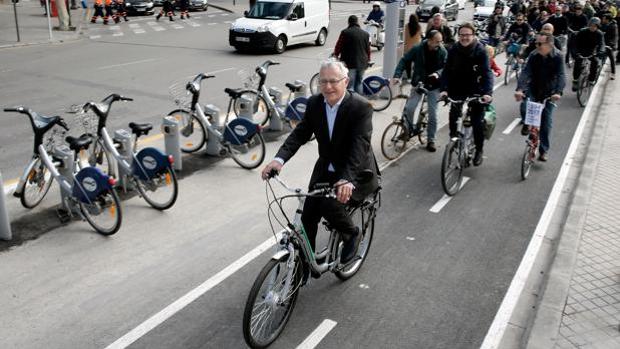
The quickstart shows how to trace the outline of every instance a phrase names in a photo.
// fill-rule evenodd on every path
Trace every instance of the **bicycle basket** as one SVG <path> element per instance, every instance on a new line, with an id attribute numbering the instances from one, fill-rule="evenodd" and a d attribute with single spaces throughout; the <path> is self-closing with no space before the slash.
<path id="1" fill-rule="evenodd" d="M 517 43 L 511 43 L 506 47 L 506 51 L 508 54 L 517 55 L 518 55 L 521 49 L 521 45 Z"/>
<path id="2" fill-rule="evenodd" d="M 174 102 L 178 107 L 183 108 L 190 108 L 192 100 L 192 95 L 186 88 L 187 84 L 194 78 L 192 77 L 187 77 L 180 80 L 175 81 L 170 85 L 168 89 L 171 96 Z"/>

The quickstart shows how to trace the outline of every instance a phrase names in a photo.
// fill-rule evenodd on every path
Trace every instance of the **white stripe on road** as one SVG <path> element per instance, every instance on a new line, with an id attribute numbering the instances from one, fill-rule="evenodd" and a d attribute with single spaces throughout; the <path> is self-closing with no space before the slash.
<path id="1" fill-rule="evenodd" d="M 312 349 L 316 347 L 321 341 L 338 323 L 329 319 L 325 319 L 303 342 L 295 349 Z"/>
<path id="2" fill-rule="evenodd" d="M 444 206 L 453 198 L 453 196 L 449 196 L 445 194 L 444 194 L 442 198 L 434 205 L 431 207 L 430 212 L 437 213 L 439 213 Z M 470 179 L 469 177 L 464 176 L 461 184 L 459 188 L 460 191 L 464 186 Z"/>
<path id="3" fill-rule="evenodd" d="M 96 39 L 101 38 L 101 35 L 93 35 L 88 38 L 92 39 Z"/>
<path id="4" fill-rule="evenodd" d="M 185 28 L 181 25 L 177 24 L 172 24 L 172 26 L 171 24 L 172 28 L 177 29 L 181 29 Z"/>
<path id="5" fill-rule="evenodd" d="M 194 27 L 198 27 L 201 25 L 197 23 L 192 21 L 186 21 L 186 24 L 187 22 L 190 26 Z"/>
<path id="6" fill-rule="evenodd" d="M 218 23 L 209 23 L 206 25 L 210 25 L 209 26 L 217 24 Z"/>
<path id="7" fill-rule="evenodd" d="M 218 73 L 227 71 L 237 69 L 235 68 L 225 68 L 223 69 L 218 70 L 214 71 L 208 72 L 205 74 L 210 75 Z"/>
<path id="8" fill-rule="evenodd" d="M 274 245 L 278 242 L 281 236 L 279 233 L 275 238 L 270 238 L 213 276 L 168 306 L 157 313 L 111 344 L 106 347 L 106 349 L 122 349 L 127 347 L 164 322 L 188 305 L 219 284 Z"/>
<path id="9" fill-rule="evenodd" d="M 152 26 L 157 26 L 158 24 L 158 23 L 154 21 L 151 21 L 146 23 L 149 25 Z"/>
<path id="10" fill-rule="evenodd" d="M 231 21 L 225 21 L 222 23 L 229 24 L 234 23 Z"/>
<path id="11" fill-rule="evenodd" d="M 510 320 L 525 286 L 543 242 L 552 218 L 558 205 L 560 197 L 573 162 L 575 153 L 578 148 L 584 130 L 591 117 L 594 100 L 597 95 L 600 88 L 601 84 L 596 84 L 589 98 L 585 109 L 581 117 L 551 192 L 526 251 L 500 306 L 480 348 L 483 349 L 494 349 L 499 348 L 501 341 L 504 336 Z"/>
<path id="12" fill-rule="evenodd" d="M 160 31 L 164 31 L 167 30 L 163 27 L 159 26 L 153 26 L 152 29 L 157 32 Z"/>
<path id="13" fill-rule="evenodd" d="M 112 65 L 105 66 L 97 68 L 97 70 L 101 70 L 113 68 L 117 67 L 130 65 L 143 63 L 147 62 L 151 62 L 156 60 L 158 59 L 152 58 L 150 59 L 148 59 L 130 62 Z"/>
<path id="14" fill-rule="evenodd" d="M 136 34 L 143 34 L 147 32 L 143 29 L 135 29 L 132 31 Z"/>
<path id="15" fill-rule="evenodd" d="M 125 34 L 122 32 L 118 32 L 120 33 L 113 33 L 113 36 L 117 37 L 122 36 Z"/>
<path id="16" fill-rule="evenodd" d="M 502 133 L 508 135 L 506 134 L 510 134 L 514 128 L 518 125 L 521 119 L 522 118 L 518 117 L 514 119 Z"/>
<path id="17" fill-rule="evenodd" d="M 128 27 L 133 28 L 140 28 L 140 24 L 133 23 L 128 25 L 130 26 Z"/>
<path id="18" fill-rule="evenodd" d="M 215 17 L 215 15 L 209 15 L 206 17 L 211 18 Z"/>

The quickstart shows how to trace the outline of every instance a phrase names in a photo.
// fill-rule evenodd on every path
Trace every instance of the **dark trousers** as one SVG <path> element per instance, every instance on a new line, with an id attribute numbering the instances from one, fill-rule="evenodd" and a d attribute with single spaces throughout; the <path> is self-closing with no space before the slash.
<path id="1" fill-rule="evenodd" d="M 591 61 L 590 68 L 589 77 L 589 81 L 595 81 L 597 77 L 596 75 L 598 70 L 599 63 L 599 59 L 595 56 L 595 57 L 590 58 L 590 63 Z M 583 59 L 577 56 L 575 59 L 575 64 L 573 70 L 573 78 L 574 80 L 578 80 L 581 74 L 583 67 L 582 61 Z"/>
<path id="2" fill-rule="evenodd" d="M 316 237 L 319 223 L 322 217 L 325 218 L 332 228 L 340 232 L 345 240 L 357 234 L 357 229 L 352 220 L 346 212 L 347 205 L 343 204 L 332 198 L 314 197 L 308 197 L 305 202 L 301 219 L 304 228 L 309 240 L 311 247 L 315 252 Z M 333 185 L 338 179 L 334 175 L 328 175 L 318 181 L 321 182 L 328 182 Z"/>
<path id="3" fill-rule="evenodd" d="M 610 60 L 611 73 L 615 75 L 616 71 L 615 67 L 614 51 L 611 47 L 607 46 L 606 45 L 605 52 L 606 56 L 601 63 L 603 66 L 605 63 L 605 58 Z"/>
<path id="4" fill-rule="evenodd" d="M 471 103 L 469 108 L 471 108 L 470 115 L 470 119 L 472 124 L 473 130 L 474 142 L 477 150 L 479 151 L 483 150 L 484 138 L 484 130 L 483 126 L 484 108 L 480 103 Z M 449 115 L 449 120 L 450 136 L 453 137 L 457 135 L 457 121 L 462 116 L 463 104 L 451 104 Z"/>

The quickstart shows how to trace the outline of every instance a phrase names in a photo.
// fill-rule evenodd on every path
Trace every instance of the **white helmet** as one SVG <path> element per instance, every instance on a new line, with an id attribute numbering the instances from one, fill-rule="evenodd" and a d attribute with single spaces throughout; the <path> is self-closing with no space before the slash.
<path id="1" fill-rule="evenodd" d="M 372 4 L 373 7 L 378 6 L 380 7 L 380 2 L 376 1 L 375 0 Z"/>

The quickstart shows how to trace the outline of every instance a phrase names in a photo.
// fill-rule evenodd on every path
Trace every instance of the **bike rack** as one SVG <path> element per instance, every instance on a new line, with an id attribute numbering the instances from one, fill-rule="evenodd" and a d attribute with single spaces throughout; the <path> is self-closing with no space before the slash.
<path id="1" fill-rule="evenodd" d="M 206 153 L 211 156 L 222 156 L 223 149 L 217 135 L 212 133 L 210 129 L 205 130 L 208 134 L 206 148 Z M 211 123 L 216 129 L 222 130 L 224 126 L 221 124 L 220 115 L 221 110 L 213 104 L 209 104 L 205 106 L 204 114 L 208 117 L 211 116 Z"/>
<path id="2" fill-rule="evenodd" d="M 133 146 L 132 137 L 131 133 L 127 130 L 123 129 L 119 129 L 114 132 L 113 139 L 121 145 L 119 153 L 123 159 L 125 159 L 129 164 L 133 163 Z M 119 181 L 120 186 L 123 188 L 124 192 L 127 192 L 129 184 L 130 184 L 127 180 L 126 176 L 121 176 L 118 167 L 118 163 L 115 161 L 113 161 L 114 165 L 114 173 Z"/>
<path id="3" fill-rule="evenodd" d="M 273 131 L 283 131 L 283 124 L 281 119 L 278 115 L 274 115 L 277 113 L 271 113 L 270 117 L 268 130 Z M 270 87 L 268 91 L 270 97 L 272 97 L 276 108 L 281 108 L 282 98 L 282 91 L 275 87 Z"/>
<path id="4" fill-rule="evenodd" d="M 61 161 L 62 165 L 58 167 L 58 173 L 67 181 L 69 185 L 73 186 L 74 166 L 74 153 L 67 145 L 63 145 L 54 147 L 52 158 Z M 80 212 L 76 206 L 67 204 L 71 198 L 71 194 L 64 191 L 61 185 L 58 186 L 61 194 L 61 203 L 64 208 L 72 214 L 80 216 Z M 69 218 L 60 211 L 57 211 L 60 219 L 64 222 Z"/>
<path id="5" fill-rule="evenodd" d="M 0 172 L 0 188 L 2 191 L 2 195 L 0 198 L 0 239 L 8 241 L 12 239 L 12 234 L 8 215 L 8 211 L 5 204 L 5 197 L 3 185 L 2 176 Z"/>
<path id="6" fill-rule="evenodd" d="M 182 170 L 182 160 L 180 144 L 180 136 L 179 123 L 177 119 L 172 116 L 165 116 L 163 120 L 161 128 L 164 135 L 165 146 L 165 150 L 166 154 L 171 155 L 175 161 L 173 166 L 176 171 Z"/>

